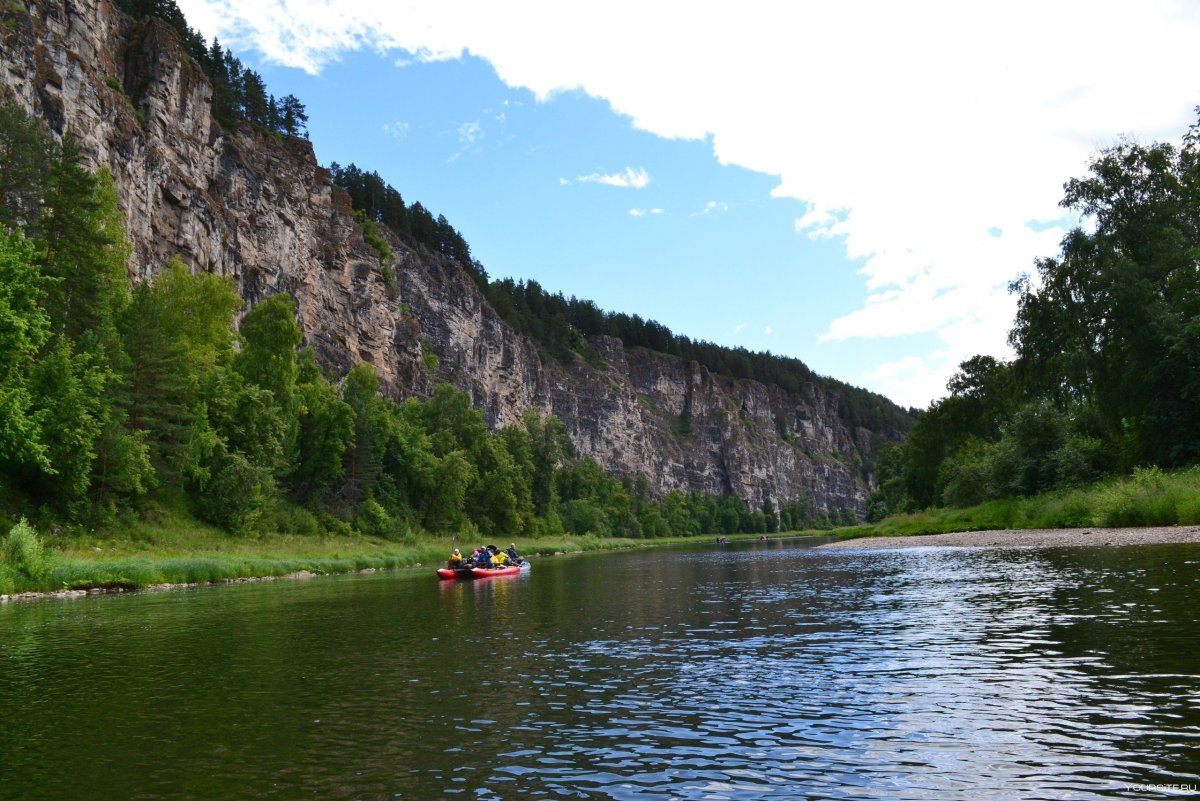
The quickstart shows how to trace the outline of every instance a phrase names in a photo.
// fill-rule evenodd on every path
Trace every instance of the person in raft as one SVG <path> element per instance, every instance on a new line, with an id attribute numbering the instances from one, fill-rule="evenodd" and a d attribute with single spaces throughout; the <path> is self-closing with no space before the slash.
<path id="1" fill-rule="evenodd" d="M 491 557 L 492 567 L 501 568 L 507 566 L 508 562 L 508 556 L 505 551 L 501 551 L 494 546 L 489 546 Z"/>
<path id="2" fill-rule="evenodd" d="M 505 552 L 508 558 L 508 561 L 514 564 L 520 564 L 521 560 L 515 547 L 515 543 L 510 543 L 509 548 Z"/>
<path id="3" fill-rule="evenodd" d="M 450 569 L 457 569 L 462 566 L 463 558 L 459 549 L 455 548 L 447 561 L 447 567 Z"/>

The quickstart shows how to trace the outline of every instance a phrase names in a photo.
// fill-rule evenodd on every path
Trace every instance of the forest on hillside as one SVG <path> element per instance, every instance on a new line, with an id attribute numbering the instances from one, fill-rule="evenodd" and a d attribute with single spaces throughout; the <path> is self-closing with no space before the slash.
<path id="1" fill-rule="evenodd" d="M 242 302 L 228 277 L 191 272 L 175 260 L 153 282 L 132 284 L 126 274 L 130 250 L 111 177 L 87 171 L 70 133 L 57 144 L 16 106 L 0 106 L 0 484 L 0 508 L 9 518 L 24 514 L 39 528 L 113 526 L 130 515 L 153 518 L 164 509 L 180 510 L 234 533 L 358 531 L 399 540 L 418 533 L 472 533 L 509 537 L 567 533 L 641 537 L 703 533 L 765 532 L 805 525 L 834 525 L 854 519 L 851 510 L 817 516 L 808 500 L 750 510 L 740 498 L 677 493 L 654 498 L 644 478 L 617 480 L 589 459 L 575 459 L 562 422 L 529 413 L 521 423 L 491 433 L 466 394 L 444 385 L 427 401 L 396 402 L 381 395 L 373 367 L 360 363 L 338 382 L 326 375 L 302 342 L 293 299 L 281 293 L 258 302 L 234 327 Z"/>
<path id="2" fill-rule="evenodd" d="M 839 418 L 852 430 L 860 427 L 872 432 L 880 445 L 888 435 L 901 434 L 910 429 L 917 410 L 904 410 L 885 397 L 832 378 L 817 375 L 798 359 L 718 345 L 676 334 L 658 322 L 635 315 L 602 310 L 594 302 L 547 292 L 536 281 L 492 280 L 462 234 L 441 214 L 435 215 L 418 201 L 406 203 L 401 193 L 374 171 L 336 163 L 329 165 L 333 183 L 348 193 L 365 238 L 386 263 L 392 250 L 379 229 L 384 227 L 403 242 L 446 259 L 464 268 L 503 319 L 518 332 L 530 337 L 553 357 L 576 355 L 591 360 L 597 355 L 586 339 L 598 335 L 614 336 L 627 347 L 644 347 L 701 364 L 715 374 L 776 385 L 793 394 L 804 394 L 815 388 L 837 395 Z M 175 28 L 186 49 L 213 84 L 213 115 L 227 128 L 240 120 L 258 129 L 290 135 L 303 134 L 308 118 L 304 104 L 290 94 L 278 102 L 268 91 L 260 75 L 215 41 L 210 45 L 189 24 L 174 0 L 117 0 L 119 6 L 137 19 L 154 14 Z M 873 468 L 872 454 L 865 454 L 867 473 Z M 384 267 L 384 280 L 390 280 L 390 272 Z"/>
<path id="3" fill-rule="evenodd" d="M 1059 254 L 1036 260 L 1035 272 L 1016 279 L 1010 289 L 1018 296 L 1018 310 L 1009 338 L 1016 356 L 1009 362 L 980 354 L 962 363 L 947 387 L 949 394 L 923 414 L 902 446 L 886 448 L 878 460 L 879 489 L 870 502 L 870 518 L 936 506 L 967 506 L 991 500 L 1069 489 L 1141 468 L 1183 468 L 1200 463 L 1200 126 L 1197 122 L 1178 144 L 1122 141 L 1100 152 L 1090 163 L 1087 175 L 1067 181 L 1061 206 L 1080 215 L 1085 224 L 1064 236 Z"/>
<path id="4" fill-rule="evenodd" d="M 602 310 L 592 301 L 546 291 L 536 280 L 490 279 L 484 266 L 471 256 L 470 247 L 461 234 L 441 214 L 436 218 L 417 201 L 407 206 L 401 194 L 374 171 L 365 171 L 353 164 L 344 167 L 335 163 L 330 167 L 334 183 L 348 192 L 367 239 L 385 259 L 391 253 L 377 229 L 382 225 L 407 244 L 425 248 L 462 266 L 473 278 L 493 308 L 514 330 L 529 337 L 552 357 L 579 357 L 591 361 L 599 358 L 587 338 L 606 335 L 620 340 L 626 348 L 642 347 L 701 364 L 715 374 L 778 386 L 792 394 L 806 394 L 817 388 L 838 395 L 838 417 L 851 429 L 862 427 L 874 433 L 907 431 L 918 413 L 903 409 L 882 395 L 813 373 L 800 359 L 724 346 L 673 333 L 667 326 L 640 316 Z"/>

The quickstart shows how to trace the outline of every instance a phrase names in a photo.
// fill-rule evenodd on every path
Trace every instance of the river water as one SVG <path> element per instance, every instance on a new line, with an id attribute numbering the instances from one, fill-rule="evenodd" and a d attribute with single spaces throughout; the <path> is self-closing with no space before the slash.
<path id="1" fill-rule="evenodd" d="M 681 799 L 1022 799 L 1159 798 L 1200 794 L 1200 550 L 1195 546 L 1018 550 L 922 549 L 827 551 L 796 540 L 540 559 L 528 576 L 438 583 L 431 569 L 0 606 L 0 799 Z"/>

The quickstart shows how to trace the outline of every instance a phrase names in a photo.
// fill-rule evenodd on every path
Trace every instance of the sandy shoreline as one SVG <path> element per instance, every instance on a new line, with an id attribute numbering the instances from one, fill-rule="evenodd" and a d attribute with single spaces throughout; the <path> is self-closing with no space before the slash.
<path id="1" fill-rule="evenodd" d="M 1086 546 L 1117 546 L 1163 544 L 1200 544 L 1200 526 L 1171 526 L 1173 527 L 1000 530 L 909 536 L 857 538 L 828 543 L 817 547 L 825 548 L 890 549 L 939 546 L 992 548 L 1048 548 Z"/>

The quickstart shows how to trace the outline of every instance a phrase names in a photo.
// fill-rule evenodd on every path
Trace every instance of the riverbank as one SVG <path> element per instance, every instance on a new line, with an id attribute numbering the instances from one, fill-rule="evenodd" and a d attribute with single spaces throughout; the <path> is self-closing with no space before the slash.
<path id="1" fill-rule="evenodd" d="M 1040 548 L 1118 546 L 1162 544 L 1200 544 L 1200 526 L 1167 526 L 1163 527 L 1115 528 L 1079 528 L 975 531 L 908 536 L 858 536 L 824 544 L 819 548 L 846 549 L 892 549 L 939 546 L 944 547 L 989 548 Z"/>
<path id="2" fill-rule="evenodd" d="M 24 552 L 14 561 L 0 552 L 0 603 L 42 599 L 67 599 L 96 595 L 184 588 L 392 570 L 427 570 L 440 565 L 455 546 L 469 550 L 479 542 L 463 543 L 457 537 L 415 538 L 405 543 L 361 535 L 325 535 L 309 536 L 274 534 L 240 537 L 184 521 L 176 528 L 143 528 L 124 537 L 87 538 L 38 537 L 34 532 L 24 535 Z M 586 536 L 517 540 L 518 551 L 531 558 L 604 550 L 615 550 L 683 542 L 692 538 L 666 538 L 652 541 Z"/>

